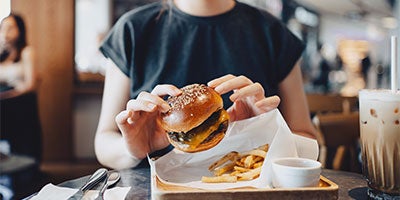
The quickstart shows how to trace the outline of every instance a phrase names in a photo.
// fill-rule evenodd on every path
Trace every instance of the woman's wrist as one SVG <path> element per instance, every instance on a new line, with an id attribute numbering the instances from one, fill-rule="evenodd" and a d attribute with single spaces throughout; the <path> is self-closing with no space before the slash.
<path id="1" fill-rule="evenodd" d="M 121 159 L 125 161 L 122 161 L 127 163 L 121 163 L 122 166 L 126 166 L 133 167 L 137 166 L 141 161 L 143 159 L 140 159 L 130 153 L 126 144 L 124 145 L 123 146 L 123 157 L 126 159 Z"/>
<path id="2" fill-rule="evenodd" d="M 127 151 L 126 156 L 128 158 L 126 166 L 133 167 L 137 166 L 141 161 L 141 159 L 137 158 L 131 154 Z"/>
<path id="3" fill-rule="evenodd" d="M 119 133 L 115 134 L 105 133 L 97 133 L 99 134 L 96 139 L 96 148 L 95 148 L 98 161 L 103 165 L 113 169 L 122 169 L 131 168 L 137 166 L 142 160 L 132 155 L 129 151 L 126 145 L 124 140 Z"/>

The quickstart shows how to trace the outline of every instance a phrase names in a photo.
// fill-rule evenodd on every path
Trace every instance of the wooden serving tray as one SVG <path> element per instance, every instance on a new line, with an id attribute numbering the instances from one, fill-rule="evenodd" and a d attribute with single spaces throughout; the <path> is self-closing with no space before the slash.
<path id="1" fill-rule="evenodd" d="M 338 199 L 338 185 L 321 175 L 320 178 L 319 187 L 289 188 L 291 189 L 283 188 L 272 188 L 260 189 L 248 187 L 222 190 L 206 190 L 194 188 L 171 185 L 161 182 L 156 175 L 152 175 L 151 182 L 152 199 L 157 200 L 167 200 L 171 199 L 178 200 L 185 200 L 189 199 L 193 200 L 200 199 L 198 200 L 225 199 L 237 199 L 241 200 L 256 199 L 296 199 Z"/>

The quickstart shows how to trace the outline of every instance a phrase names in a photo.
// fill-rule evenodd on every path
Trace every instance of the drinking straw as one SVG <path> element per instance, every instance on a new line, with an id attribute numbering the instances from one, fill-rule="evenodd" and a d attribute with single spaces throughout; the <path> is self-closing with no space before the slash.
<path id="1" fill-rule="evenodd" d="M 394 94 L 397 90 L 398 85 L 397 81 L 398 79 L 397 70 L 398 70 L 397 63 L 398 65 L 397 58 L 397 38 L 396 36 L 392 36 L 391 39 L 391 89 Z"/>

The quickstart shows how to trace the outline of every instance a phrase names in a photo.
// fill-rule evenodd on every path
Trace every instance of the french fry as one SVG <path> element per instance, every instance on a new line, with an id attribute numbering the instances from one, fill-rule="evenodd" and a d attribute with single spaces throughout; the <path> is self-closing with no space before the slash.
<path id="1" fill-rule="evenodd" d="M 265 158 L 266 154 L 266 151 L 264 151 L 259 149 L 256 149 L 249 151 L 242 154 L 243 155 L 253 155 L 258 156 L 264 158 Z"/>
<path id="2" fill-rule="evenodd" d="M 264 160 L 260 161 L 254 164 L 253 167 L 253 168 L 257 168 L 262 166 L 264 161 L 262 161 Z"/>
<path id="3" fill-rule="evenodd" d="M 241 171 L 235 170 L 229 174 L 232 176 L 236 176 L 238 174 L 243 173 Z M 236 165 L 235 167 L 237 167 Z M 245 169 L 244 167 L 243 169 Z"/>
<path id="4" fill-rule="evenodd" d="M 244 163 L 246 158 L 247 157 L 243 156 L 240 158 L 240 162 L 242 166 L 246 165 Z"/>
<path id="5" fill-rule="evenodd" d="M 261 171 L 261 167 L 257 167 L 259 168 L 251 169 L 250 171 L 235 175 L 238 177 L 238 180 L 251 180 L 259 176 Z"/>
<path id="6" fill-rule="evenodd" d="M 266 152 L 268 152 L 269 146 L 269 144 L 264 144 L 266 145 L 262 145 L 257 148 L 257 149 L 262 150 Z"/>
<path id="7" fill-rule="evenodd" d="M 234 166 L 234 170 L 236 170 L 233 172 L 239 172 L 240 173 L 250 171 L 251 169 L 238 166 Z"/>
<path id="8" fill-rule="evenodd" d="M 215 171 L 214 169 L 214 174 L 215 176 L 219 176 L 225 173 L 233 170 L 235 165 L 235 163 L 229 163 L 221 167 L 216 169 Z"/>
<path id="9" fill-rule="evenodd" d="M 249 155 L 245 157 L 244 164 L 245 168 L 251 168 L 251 167 L 253 163 L 253 156 L 251 155 Z"/>
<path id="10" fill-rule="evenodd" d="M 244 163 L 240 161 L 237 161 L 235 162 L 236 166 L 244 167 Z"/>
<path id="11" fill-rule="evenodd" d="M 238 152 L 233 151 L 229 153 L 224 156 L 223 157 L 212 164 L 210 165 L 208 169 L 211 171 L 222 165 L 228 161 L 230 160 L 232 161 L 236 159 L 237 156 L 238 158 Z"/>
<path id="12" fill-rule="evenodd" d="M 264 158 L 257 156 L 253 159 L 254 164 L 255 163 L 256 163 L 262 160 L 264 160 Z M 255 168 L 255 167 L 254 166 L 254 168 Z"/>
<path id="13" fill-rule="evenodd" d="M 220 176 L 211 177 L 203 176 L 201 180 L 201 181 L 207 183 L 220 183 L 224 182 L 231 183 L 237 182 L 237 177 L 235 176 L 225 175 L 227 176 L 224 175 Z"/>
<path id="14" fill-rule="evenodd" d="M 242 153 L 238 154 L 240 153 L 233 151 L 225 155 L 220 159 L 215 162 L 209 166 L 209 170 L 213 172 L 215 176 L 213 177 L 203 176 L 201 181 L 208 183 L 234 182 L 239 181 L 246 181 L 254 179 L 259 177 L 263 163 L 267 153 L 269 146 L 268 144 L 257 147 L 255 149 Z"/>

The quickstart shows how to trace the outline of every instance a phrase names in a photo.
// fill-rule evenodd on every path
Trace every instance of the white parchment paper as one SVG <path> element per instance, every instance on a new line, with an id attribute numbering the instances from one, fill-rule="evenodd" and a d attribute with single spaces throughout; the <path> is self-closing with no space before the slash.
<path id="1" fill-rule="evenodd" d="M 266 113 L 249 119 L 234 122 L 229 125 L 227 133 L 224 139 L 215 147 L 206 151 L 195 153 L 185 153 L 175 149 L 167 154 L 154 161 L 149 160 L 151 166 L 152 174 L 156 174 L 161 181 L 169 184 L 197 188 L 214 190 L 244 187 L 266 188 L 271 187 L 271 160 L 282 157 L 301 157 L 317 159 L 318 153 L 318 143 L 314 140 L 292 134 L 278 109 Z M 267 143 L 271 145 L 263 165 L 259 178 L 249 181 L 239 181 L 235 183 L 205 183 L 201 182 L 201 176 L 214 176 L 208 169 L 208 166 L 226 154 L 232 151 L 242 152 L 250 150 Z"/>

